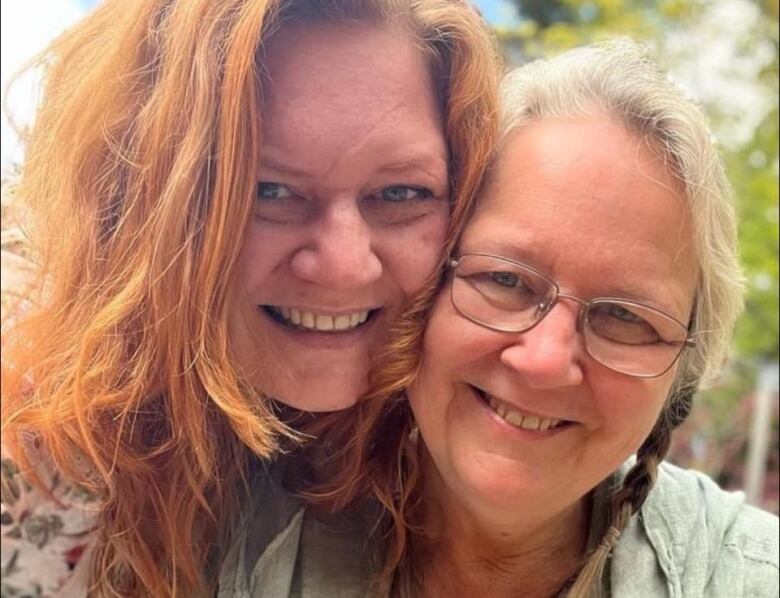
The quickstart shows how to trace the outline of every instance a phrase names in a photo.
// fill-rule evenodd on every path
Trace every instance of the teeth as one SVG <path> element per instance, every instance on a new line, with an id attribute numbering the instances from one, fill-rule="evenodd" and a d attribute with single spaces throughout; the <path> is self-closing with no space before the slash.
<path id="1" fill-rule="evenodd" d="M 505 408 L 504 414 L 499 414 L 504 420 L 513 425 L 517 427 L 522 427 L 524 416 L 519 413 L 515 411 L 511 411 Z"/>
<path id="2" fill-rule="evenodd" d="M 269 306 L 267 307 L 287 321 L 303 329 L 314 330 L 326 332 L 339 331 L 343 331 L 355 328 L 365 322 L 368 318 L 369 314 L 369 310 L 364 310 L 348 314 L 337 316 L 333 316 L 304 311 L 295 308 L 283 307 Z"/>
<path id="3" fill-rule="evenodd" d="M 519 425 L 524 429 L 534 430 L 538 430 L 539 428 L 540 419 L 536 417 L 532 416 L 526 416 Z"/>
<path id="4" fill-rule="evenodd" d="M 334 329 L 334 319 L 332 316 L 322 315 L 316 315 L 315 320 L 315 328 L 320 331 L 329 331 Z"/>
<path id="5" fill-rule="evenodd" d="M 540 430 L 546 430 L 555 427 L 562 422 L 560 420 L 528 415 L 524 415 L 510 407 L 505 403 L 489 395 L 488 401 L 491 408 L 503 419 L 512 425 L 522 429 L 535 431 Z"/>
<path id="6" fill-rule="evenodd" d="M 350 320 L 351 316 L 339 316 L 334 319 L 334 323 L 333 328 L 336 330 L 345 330 L 350 327 Z"/>

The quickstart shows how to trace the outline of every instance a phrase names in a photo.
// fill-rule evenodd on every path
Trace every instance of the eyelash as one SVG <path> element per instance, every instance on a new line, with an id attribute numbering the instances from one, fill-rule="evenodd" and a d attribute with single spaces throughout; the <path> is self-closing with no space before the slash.
<path id="1" fill-rule="evenodd" d="M 378 191 L 370 195 L 379 195 L 383 196 L 387 191 L 394 189 L 402 189 L 406 191 L 411 191 L 418 195 L 410 199 L 396 200 L 385 199 L 392 203 L 398 201 L 398 203 L 405 201 L 412 201 L 432 198 L 434 195 L 430 189 L 420 186 L 410 185 L 398 184 L 384 187 Z"/>
<path id="2" fill-rule="evenodd" d="M 385 186 L 373 193 L 367 195 L 366 198 L 370 198 L 374 197 L 383 199 L 391 203 L 397 202 L 421 200 L 433 198 L 435 194 L 429 189 L 422 186 L 399 184 Z M 285 199 L 298 194 L 287 186 L 283 184 L 270 181 L 261 181 L 257 183 L 256 192 L 256 199 L 261 200 Z M 413 198 L 398 200 L 392 200 L 384 198 L 384 193 L 393 189 L 402 189 L 406 191 L 410 191 L 417 195 Z M 279 190 L 286 190 L 288 194 L 285 198 L 263 197 L 263 187 L 267 188 L 272 186 L 276 187 Z"/>
<path id="3" fill-rule="evenodd" d="M 295 192 L 291 190 L 288 186 L 278 183 L 270 181 L 258 181 L 256 188 L 256 199 L 261 200 L 265 200 L 278 199 L 276 198 L 271 198 L 263 197 L 262 193 L 263 187 L 269 187 L 273 186 L 279 189 L 283 189 L 287 191 L 291 195 L 295 195 Z"/>

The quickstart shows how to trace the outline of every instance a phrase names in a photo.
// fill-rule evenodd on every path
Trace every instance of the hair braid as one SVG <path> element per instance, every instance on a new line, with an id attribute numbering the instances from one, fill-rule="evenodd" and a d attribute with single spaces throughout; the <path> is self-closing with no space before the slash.
<path id="1" fill-rule="evenodd" d="M 576 576 L 566 598 L 592 598 L 601 595 L 601 582 L 606 563 L 630 519 L 642 506 L 655 483 L 659 464 L 667 454 L 671 445 L 672 431 L 689 417 L 696 385 L 691 385 L 681 390 L 667 402 L 651 432 L 637 451 L 637 461 L 625 476 L 621 486 L 612 497 L 610 522 L 599 544 L 588 556 L 585 562 Z"/>

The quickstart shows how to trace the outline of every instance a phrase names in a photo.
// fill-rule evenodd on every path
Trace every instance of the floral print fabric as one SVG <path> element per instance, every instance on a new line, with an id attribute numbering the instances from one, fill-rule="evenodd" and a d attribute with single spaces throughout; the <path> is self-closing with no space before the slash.
<path id="1" fill-rule="evenodd" d="M 26 482 L 13 461 L 3 455 L 1 464 L 2 490 L 0 521 L 1 573 L 0 598 L 79 598 L 87 596 L 90 562 L 90 554 L 97 518 L 97 501 L 86 492 L 68 486 L 56 472 L 44 480 L 51 496 Z"/>
<path id="2" fill-rule="evenodd" d="M 97 520 L 98 502 L 84 492 L 68 486 L 52 466 L 46 469 L 51 472 L 44 481 L 49 494 L 33 487 L 23 480 L 14 461 L 8 457 L 4 447 L 0 447 L 1 496 L 0 501 L 0 598 L 81 598 L 87 595 L 90 564 L 89 556 Z M 19 315 L 27 309 L 26 291 L 34 278 L 35 266 L 27 257 L 26 238 L 22 231 L 14 193 L 15 181 L 3 180 L 0 196 L 2 200 L 3 230 L 1 253 L 3 274 L 0 286 L 0 319 L 4 336 Z M 47 460 L 32 442 L 31 455 L 44 470 Z"/>

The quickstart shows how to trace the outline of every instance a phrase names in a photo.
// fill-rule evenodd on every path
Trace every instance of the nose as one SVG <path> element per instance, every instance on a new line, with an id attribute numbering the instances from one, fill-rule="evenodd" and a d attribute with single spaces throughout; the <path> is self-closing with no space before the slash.
<path id="1" fill-rule="evenodd" d="M 511 344 L 502 350 L 500 356 L 502 364 L 518 373 L 530 388 L 547 389 L 575 386 L 581 383 L 583 378 L 582 359 L 584 352 L 582 341 L 577 329 L 578 305 L 558 303 L 551 310 L 535 327 L 528 331 L 515 335 Z"/>
<path id="2" fill-rule="evenodd" d="M 383 268 L 382 263 L 372 245 L 372 233 L 371 228 L 361 214 L 357 203 L 353 200 L 331 206 L 319 216 L 309 231 L 310 236 L 292 257 L 290 266 L 294 275 L 309 282 L 339 290 L 356 289 L 373 283 L 381 277 Z"/>

